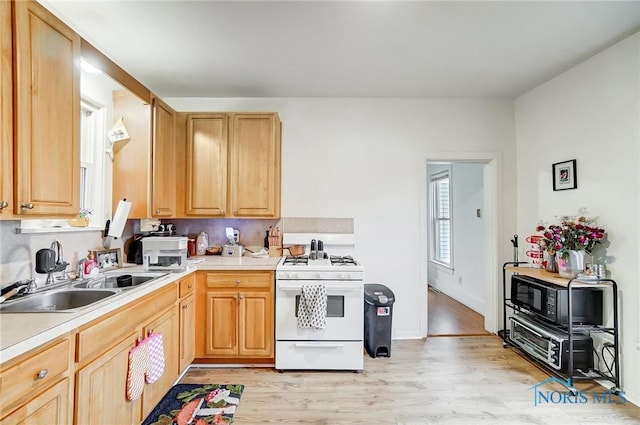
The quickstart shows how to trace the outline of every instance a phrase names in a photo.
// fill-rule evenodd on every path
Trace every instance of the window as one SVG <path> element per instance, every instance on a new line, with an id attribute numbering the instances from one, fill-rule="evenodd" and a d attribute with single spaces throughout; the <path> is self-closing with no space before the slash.
<path id="1" fill-rule="evenodd" d="M 105 121 L 104 117 L 105 109 L 83 98 L 81 105 L 81 115 L 80 119 L 81 139 L 80 191 L 80 208 L 93 210 L 92 220 L 96 220 L 96 225 L 100 223 L 105 212 L 104 191 L 104 153 Z"/>
<path id="2" fill-rule="evenodd" d="M 452 250 L 451 202 L 450 187 L 450 173 L 448 170 L 431 176 L 431 236 L 431 260 L 438 262 L 450 267 L 453 267 Z"/>

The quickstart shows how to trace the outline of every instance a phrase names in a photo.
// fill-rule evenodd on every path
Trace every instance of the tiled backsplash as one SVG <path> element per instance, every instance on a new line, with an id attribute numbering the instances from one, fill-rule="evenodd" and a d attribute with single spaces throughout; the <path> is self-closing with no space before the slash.
<path id="1" fill-rule="evenodd" d="M 0 221 L 0 287 L 19 280 L 35 277 L 39 283 L 45 280 L 47 276 L 35 273 L 35 253 L 41 248 L 49 248 L 54 240 L 59 240 L 63 247 L 64 260 L 74 267 L 78 260 L 86 257 L 88 250 L 103 249 L 102 232 L 97 230 L 78 232 L 59 232 L 27 234 L 16 234 L 15 230 L 20 224 L 19 220 Z M 173 223 L 176 227 L 176 235 L 184 235 L 195 238 L 203 230 L 209 235 L 209 245 L 223 245 L 226 241 L 225 227 L 230 227 L 240 230 L 240 244 L 252 247 L 262 247 L 265 235 L 270 226 L 279 227 L 282 232 L 309 233 L 354 233 L 354 223 L 352 218 L 291 218 L 273 219 L 181 219 L 163 220 L 163 223 Z M 110 247 L 123 249 L 122 258 L 126 260 L 124 245 L 135 233 L 139 233 L 139 220 L 129 220 L 125 228 L 121 239 L 112 241 Z"/>

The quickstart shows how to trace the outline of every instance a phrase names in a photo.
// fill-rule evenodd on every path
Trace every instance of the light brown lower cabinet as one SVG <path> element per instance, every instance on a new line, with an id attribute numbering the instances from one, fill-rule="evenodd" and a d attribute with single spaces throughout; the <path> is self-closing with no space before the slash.
<path id="1" fill-rule="evenodd" d="M 72 419 L 72 399 L 71 370 L 72 348 L 69 337 L 65 337 L 36 349 L 31 353 L 26 354 L 10 361 L 0 367 L 0 424 L 55 424 L 70 423 Z"/>
<path id="2" fill-rule="evenodd" d="M 178 310 L 176 306 L 172 306 L 169 310 L 165 311 L 162 315 L 145 326 L 142 334 L 147 335 L 151 332 L 156 333 L 162 333 L 163 337 L 165 368 L 162 375 L 157 381 L 152 384 L 145 385 L 142 397 L 142 413 L 141 420 L 145 418 L 153 409 L 166 393 L 178 376 L 178 353 L 179 333 Z"/>
<path id="3" fill-rule="evenodd" d="M 179 362 L 179 372 L 182 373 L 193 361 L 195 357 L 195 296 L 192 294 L 183 299 L 180 303 L 179 313 L 180 317 L 179 321 L 180 325 Z"/>
<path id="4" fill-rule="evenodd" d="M 215 359 L 237 362 L 262 360 L 267 361 L 274 360 L 274 275 L 272 271 L 221 271 L 219 272 L 198 272 L 198 283 L 196 295 L 197 299 L 196 310 L 196 358 Z"/>
<path id="5" fill-rule="evenodd" d="M 105 318 L 101 318 L 79 331 L 77 335 L 78 346 L 77 351 L 78 366 L 76 377 L 75 423 L 79 425 L 100 424 L 139 424 L 153 408 L 171 386 L 178 376 L 178 295 L 177 284 L 171 284 Z M 142 396 L 134 401 L 127 401 L 126 390 L 129 350 L 135 346 L 137 339 L 148 335 L 149 331 L 162 332 L 165 362 L 164 372 L 160 379 L 151 384 L 145 384 Z"/>
<path id="6" fill-rule="evenodd" d="M 140 422 L 141 412 L 141 405 L 139 401 L 135 402 L 126 401 L 126 388 L 129 350 L 134 346 L 139 333 L 134 332 L 125 337 L 122 341 L 77 372 L 76 395 L 76 411 L 75 424 L 136 424 Z"/>
<path id="7" fill-rule="evenodd" d="M 70 405 L 69 401 L 70 391 L 69 378 L 65 378 L 38 396 L 32 399 L 7 416 L 0 420 L 3 425 L 32 424 L 63 424 L 70 423 Z"/>

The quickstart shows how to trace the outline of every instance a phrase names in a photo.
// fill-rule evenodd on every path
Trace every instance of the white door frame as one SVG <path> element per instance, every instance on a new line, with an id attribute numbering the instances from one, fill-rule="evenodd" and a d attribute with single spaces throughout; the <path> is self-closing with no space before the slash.
<path id="1" fill-rule="evenodd" d="M 498 331 L 502 326 L 499 322 L 501 311 L 500 292 L 501 267 L 498 263 L 499 253 L 498 237 L 501 232 L 500 226 L 502 169 L 500 152 L 435 152 L 427 154 L 425 160 L 424 175 L 422 181 L 423 187 L 420 206 L 421 210 L 420 221 L 420 256 L 422 260 L 420 266 L 420 292 L 422 299 L 420 303 L 420 332 L 422 337 L 426 337 L 428 333 L 428 227 L 428 185 L 427 164 L 435 162 L 460 163 L 464 162 L 485 164 L 484 171 L 484 211 L 485 225 L 484 230 L 485 240 L 482 248 L 488 265 L 485 269 L 484 276 L 485 287 L 484 291 L 485 297 L 485 329 L 492 333 Z"/>

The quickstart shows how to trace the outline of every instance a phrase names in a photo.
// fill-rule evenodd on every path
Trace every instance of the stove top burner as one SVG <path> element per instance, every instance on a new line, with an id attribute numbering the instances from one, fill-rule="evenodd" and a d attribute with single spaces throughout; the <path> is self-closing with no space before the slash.
<path id="1" fill-rule="evenodd" d="M 303 255 L 299 256 L 287 256 L 284 261 L 283 265 L 307 265 L 309 261 L 309 259 L 307 255 Z"/>
<path id="2" fill-rule="evenodd" d="M 351 257 L 353 256 L 332 256 L 334 255 L 330 256 L 330 261 L 332 265 L 340 266 L 349 265 L 357 265 L 356 261 Z"/>

